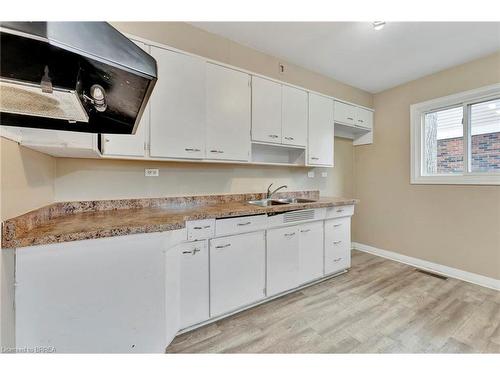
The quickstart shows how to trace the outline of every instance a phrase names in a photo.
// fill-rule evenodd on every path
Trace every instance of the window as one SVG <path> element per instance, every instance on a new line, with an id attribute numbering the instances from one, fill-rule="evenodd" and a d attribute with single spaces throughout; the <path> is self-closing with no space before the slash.
<path id="1" fill-rule="evenodd" d="M 495 85 L 417 104 L 411 105 L 411 182 L 429 184 L 488 184 L 495 185 L 500 184 L 500 84 Z"/>

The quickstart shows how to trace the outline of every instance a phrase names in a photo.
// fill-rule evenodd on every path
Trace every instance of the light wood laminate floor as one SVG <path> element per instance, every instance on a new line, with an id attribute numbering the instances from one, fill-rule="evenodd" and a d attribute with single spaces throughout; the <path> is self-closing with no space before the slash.
<path id="1" fill-rule="evenodd" d="M 479 352 L 500 353 L 500 292 L 481 287 L 454 279 L 443 280 L 417 272 L 413 267 L 361 252 L 353 251 L 352 269 L 348 273 L 312 286 L 179 336 L 174 341 L 167 349 L 168 353 L 397 353 L 458 353 Z"/>

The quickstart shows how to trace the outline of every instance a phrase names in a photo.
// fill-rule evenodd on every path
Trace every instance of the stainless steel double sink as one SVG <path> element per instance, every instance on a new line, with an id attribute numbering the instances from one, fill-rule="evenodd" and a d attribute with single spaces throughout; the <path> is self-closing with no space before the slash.
<path id="1" fill-rule="evenodd" d="M 296 203 L 312 203 L 316 202 L 316 200 L 301 198 L 283 198 L 281 199 L 268 199 L 254 200 L 248 201 L 248 203 L 254 205 L 264 207 L 274 206 L 279 205 L 283 205 Z"/>

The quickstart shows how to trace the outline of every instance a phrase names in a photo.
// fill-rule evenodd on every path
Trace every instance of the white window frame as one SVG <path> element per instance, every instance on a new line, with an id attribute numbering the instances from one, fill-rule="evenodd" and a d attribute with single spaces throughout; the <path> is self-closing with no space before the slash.
<path id="1" fill-rule="evenodd" d="M 488 100 L 500 97 L 500 83 L 492 85 L 419 103 L 410 106 L 410 135 L 411 151 L 410 180 L 411 184 L 450 184 L 483 185 L 500 185 L 500 172 L 470 172 L 469 148 L 470 146 L 470 115 L 468 112 L 469 105 Z M 464 173 L 442 174 L 436 174 L 430 175 L 423 173 L 423 144 L 422 139 L 424 123 L 423 118 L 426 113 L 457 106 L 462 106 L 464 109 L 463 133 L 464 141 Z"/>

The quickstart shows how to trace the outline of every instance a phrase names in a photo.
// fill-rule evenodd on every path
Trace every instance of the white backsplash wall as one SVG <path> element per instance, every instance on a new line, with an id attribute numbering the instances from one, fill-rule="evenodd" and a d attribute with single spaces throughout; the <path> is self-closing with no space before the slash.
<path id="1" fill-rule="evenodd" d="M 345 139 L 335 138 L 335 168 L 311 168 L 256 166 L 248 166 L 232 164 L 183 163 L 110 160 L 76 159 L 62 158 L 56 160 L 55 201 L 115 199 L 231 193 L 254 192 L 263 192 L 272 181 L 276 187 L 280 185 L 288 185 L 289 190 L 307 190 L 318 189 L 323 196 L 345 196 L 352 197 L 353 189 L 353 150 L 352 141 Z M 159 177 L 144 177 L 144 168 L 159 168 Z M 315 177 L 310 179 L 307 175 L 309 171 L 315 171 Z M 328 177 L 322 177 L 321 172 L 326 172 Z"/>

